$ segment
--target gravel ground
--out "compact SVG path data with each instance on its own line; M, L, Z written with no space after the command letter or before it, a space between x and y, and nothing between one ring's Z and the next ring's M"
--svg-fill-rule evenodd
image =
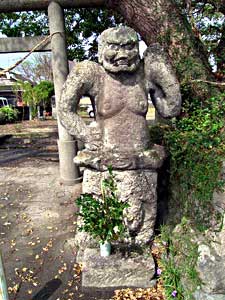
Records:
M96 293L83 294L81 290L80 275L81 268L76 263L76 254L77 250L74 244L74 238L76 221L74 200L79 196L81 189L81 184L70 187L64 185L59 181L58 156L56 144L57 134L56 121L49 120L47 121L36 121L0 126L0 206L1 210L0 227L0 249L2 253L9 292L9 300L48 300L100 299ZM100 298L109 299L103 294Z

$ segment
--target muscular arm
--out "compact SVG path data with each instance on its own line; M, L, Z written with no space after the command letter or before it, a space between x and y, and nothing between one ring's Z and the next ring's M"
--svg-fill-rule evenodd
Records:
M144 60L145 74L147 82L148 89L153 103L157 111L161 116L165 118L172 117L179 115L181 107L181 99L180 88L179 83L173 70L165 54L162 49L159 45L153 45L147 49L144 55Z
M95 77L95 72L98 65L92 62L88 61L84 61L80 63L77 63L73 70L70 73L64 85L61 97L58 103L58 114L60 121L70 134L74 136L78 139L88 144L92 138L91 130L85 123L80 116L78 116L76 112L81 97L90 95L93 88Z

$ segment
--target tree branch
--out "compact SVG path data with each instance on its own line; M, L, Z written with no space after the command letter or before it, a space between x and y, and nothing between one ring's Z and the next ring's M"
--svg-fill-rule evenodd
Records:
M11 66L7 68L0 72L0 76L1 76L12 70L19 65L28 57L38 48L45 43L55 34L59 33L61 32L55 32L55 33L49 36L48 36L45 38L31 49L30 52L21 59Z
M205 83L217 86L225 86L225 82L215 82L206 80L196 79L197 80L192 80L189 82L198 83L202 83L200 82Z

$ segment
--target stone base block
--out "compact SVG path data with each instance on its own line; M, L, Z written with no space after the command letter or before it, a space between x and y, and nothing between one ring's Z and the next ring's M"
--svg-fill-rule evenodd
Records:
M84 291L88 289L98 289L96 290L107 288L109 289L114 288L149 288L155 284L155 280L152 280L154 276L155 272L155 264L151 256L145 257L138 255L134 257L123 258L120 254L113 254L108 257L100 257L100 249L92 249L88 248L84 250L83 254L78 256L77 262L82 263L83 267L82 276L82 288Z
M194 295L194 299L199 300L225 300L225 294L208 294L200 291L196 291Z

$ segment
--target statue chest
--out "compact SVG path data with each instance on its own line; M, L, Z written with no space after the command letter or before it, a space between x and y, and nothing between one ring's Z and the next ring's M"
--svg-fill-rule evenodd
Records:
M123 110L131 111L135 114L145 115L147 111L148 105L147 94L145 90L144 86L141 81L138 77L134 75L124 79L125 78L113 77L106 74L99 84L99 89L97 98L97 113L100 117L107 118L115 115L119 113Z

